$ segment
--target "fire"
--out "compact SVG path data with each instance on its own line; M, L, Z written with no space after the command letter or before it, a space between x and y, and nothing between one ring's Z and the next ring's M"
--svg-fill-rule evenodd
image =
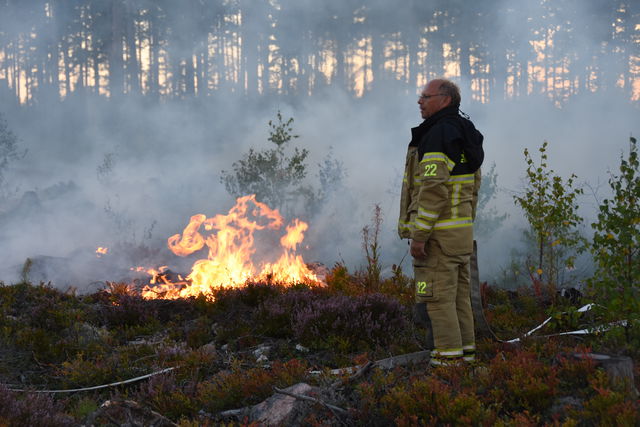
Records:
M106 247L98 247L95 252L97 257L99 258L103 255L106 255L108 252L108 248Z
M191 272L184 281L174 282L168 280L161 269L147 271L158 285L154 287L145 287L142 292L144 298L163 298L174 299L203 294L210 295L213 289L225 287L242 287L248 281L258 281L287 284L304 283L320 283L319 279L306 265L302 257L296 254L296 248L303 240L308 224L295 218L286 228L286 234L280 238L280 247L278 251L270 250L269 253L280 253L279 259L272 263L263 262L257 268L251 259L256 253L254 232L261 230L279 230L283 224L283 219L277 210L271 209L265 204L255 200L255 194L238 198L235 206L231 208L227 215L219 214L209 219L203 214L194 215L182 233L171 236L168 240L168 247L174 254L185 257L206 247L208 252L207 258L198 260L193 265Z

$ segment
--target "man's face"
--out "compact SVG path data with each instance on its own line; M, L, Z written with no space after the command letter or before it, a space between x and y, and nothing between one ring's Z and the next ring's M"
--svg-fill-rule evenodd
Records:
M432 81L425 86L418 100L418 105L419 103L422 118L425 119L431 116L442 109L446 107L450 104L451 100L450 96L443 95L439 92L440 82L436 81Z

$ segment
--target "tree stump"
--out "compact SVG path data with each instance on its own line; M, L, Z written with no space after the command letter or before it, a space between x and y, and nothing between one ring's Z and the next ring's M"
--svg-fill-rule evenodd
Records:
M636 396L640 396L640 394L635 387L633 368L633 361L630 357L624 356L617 356L594 353L572 353L574 358L583 360L588 359L594 361L597 367L601 367L608 375L612 387L620 387L621 385L629 389L630 392Z

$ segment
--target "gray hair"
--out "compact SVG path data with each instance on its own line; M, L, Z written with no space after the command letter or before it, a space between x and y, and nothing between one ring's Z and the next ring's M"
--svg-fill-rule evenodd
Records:
M455 83L451 81L446 79L442 79L438 92L451 98L451 105L454 106L459 107L461 102L461 98L460 91L459 87Z

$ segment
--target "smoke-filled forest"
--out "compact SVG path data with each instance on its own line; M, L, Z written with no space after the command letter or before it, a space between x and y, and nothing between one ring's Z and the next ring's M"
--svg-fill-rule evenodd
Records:
M559 105L575 94L618 88L622 96L634 101L640 100L639 16L638 5L631 1L589 1L565 0L539 1L516 4L503 1L466 2L312 1L234 1L208 0L184 2L123 0L119 1L30 2L27 7L23 2L4 1L0 4L2 20L0 47L0 77L3 93L21 103L36 103L45 96L69 97L73 92L94 93L109 97L142 95L153 100L177 98L228 96L260 96L309 97L328 86L339 86L351 96L362 97L392 82L410 93L430 78L445 75L458 78L464 85L465 93L475 102L485 103L504 99L525 98L532 94L544 94Z
M0 0L0 425L514 425L638 425L640 376L640 168L636 138L640 129L640 2L636 0L314 0L31 0ZM406 147L422 118L417 102L425 83L445 77L461 87L461 109L484 135L484 161L474 229L477 251L471 258L472 304L476 335L475 356L465 362L433 367L431 327L416 311L411 251L397 230Z

